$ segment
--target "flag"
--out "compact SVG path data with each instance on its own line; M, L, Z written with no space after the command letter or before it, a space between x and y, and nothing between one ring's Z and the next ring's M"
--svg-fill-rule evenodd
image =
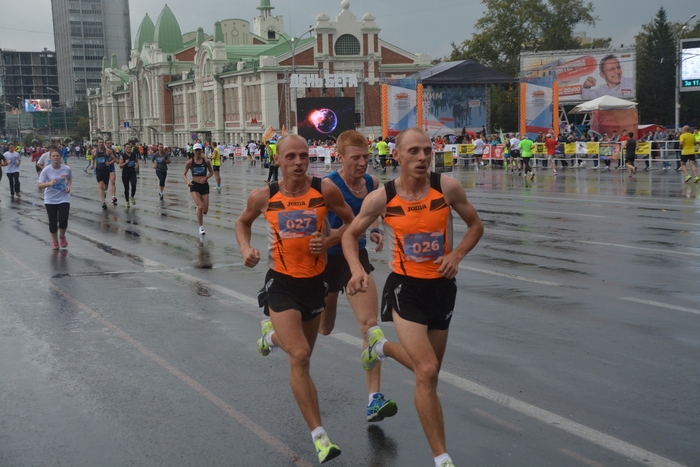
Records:
M263 135L263 139L262 137L263 142L268 141L274 137L275 133L275 131L273 127L271 126L269 126Z

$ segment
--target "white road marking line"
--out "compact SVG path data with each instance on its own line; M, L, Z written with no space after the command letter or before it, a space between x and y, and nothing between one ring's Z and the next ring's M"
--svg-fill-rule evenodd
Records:
M649 466L668 467L682 467L682 465L671 460L608 435L545 410L480 385L445 371L441 371L439 376L441 380L468 392L509 408L597 445Z
M521 413L566 432L629 458L653 467L683 467L683 465L651 452L555 414L488 388L443 370L440 372L439 379L460 389ZM206 284L209 288L258 308L257 299L216 284ZM500 275L548 285L561 285L555 283L540 281L460 265L460 268L489 274ZM338 336L339 340L360 347L362 343L361 339L344 333L337 333L330 336ZM202 279L177 271L177 275L189 281L199 283ZM143 264L153 268L162 267L159 263L142 257ZM99 244L97 240L81 235Z
M356 347L360 349L363 343L361 339L357 337L341 332L334 332L329 335L341 341Z
M535 283L543 285L554 286L564 286L558 283L547 281L529 278L512 274L499 272L477 268L468 266L460 265L459 269L469 270L475 272L503 277Z
M624 300L638 303L670 309L675 310L696 314L700 314L700 310L679 306L648 300L640 299L633 297L619 297L620 300Z
M486 399L497 404L523 414L614 452L649 466L668 467L683 467L683 465L601 432L509 396L443 370L441 370L438 378L442 381L472 394ZM331 337L339 336L339 340L357 346L361 346L361 339L344 333L332 333Z
M587 241L579 240L574 240L575 242L594 245L606 246L610 246L620 248L633 249L653 252L657 253L670 254L675 254L685 256L691 256L700 257L700 254L682 251L675 249L661 249L641 247L630 245L619 244L600 242Z

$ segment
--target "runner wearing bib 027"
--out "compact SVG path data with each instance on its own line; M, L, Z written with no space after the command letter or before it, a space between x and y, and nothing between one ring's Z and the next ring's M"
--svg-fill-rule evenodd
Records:
M308 278L317 276L323 273L326 262L326 254L314 255L309 255L309 245L310 237L316 232L323 233L325 228L326 236L329 230L326 218L327 209L322 195L320 178L313 177L310 189L303 197L290 197L283 195L277 182L270 184L270 198L267 210L264 214L268 225L269 247L268 252L268 267L273 270L297 278Z

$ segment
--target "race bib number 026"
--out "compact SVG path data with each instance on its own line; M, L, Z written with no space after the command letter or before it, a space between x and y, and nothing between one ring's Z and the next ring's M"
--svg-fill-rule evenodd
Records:
M310 236L317 231L317 219L315 210L297 210L299 211L278 212L278 223L280 231L281 238L300 238Z
M418 262L433 261L444 254L444 244L445 246L444 235L440 232L428 233L404 234L404 252L408 260Z

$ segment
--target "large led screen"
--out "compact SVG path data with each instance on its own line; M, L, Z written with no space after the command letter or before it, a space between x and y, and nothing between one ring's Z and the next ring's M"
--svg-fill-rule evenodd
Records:
M355 128L355 99L348 97L337 97L333 98L301 98L297 99L298 134L308 140L326 140L330 138L335 139L344 131Z
M680 91L696 91L700 90L700 40L685 40L681 41L680 74L680 84L679 82Z
M25 112L34 112L51 111L52 107L51 104L52 104L51 100L47 99L25 99L24 102Z

